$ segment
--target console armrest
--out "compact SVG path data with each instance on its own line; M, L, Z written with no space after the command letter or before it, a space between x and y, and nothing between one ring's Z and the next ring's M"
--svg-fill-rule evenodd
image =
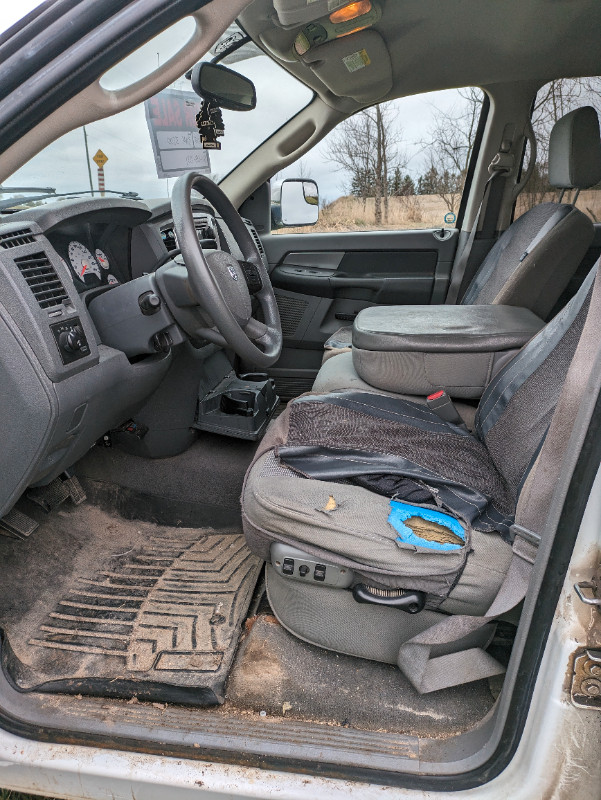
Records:
M490 380L545 323L528 309L499 305L431 306L405 306L371 307L360 312L353 324L353 362L359 376L372 386L388 391L409 394L428 394L439 389L445 389L449 395L459 398L479 398Z

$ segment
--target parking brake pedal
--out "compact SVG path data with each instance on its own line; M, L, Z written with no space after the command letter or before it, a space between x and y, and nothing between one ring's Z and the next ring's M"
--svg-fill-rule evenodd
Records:
M86 495L77 478L66 473L58 477L46 486L32 488L26 494L27 498L42 508L46 513L50 513L55 510L68 499L71 499L74 504L78 505L85 501Z
M0 519L0 534L8 535L12 538L23 540L33 533L38 528L38 523L16 509L13 509Z

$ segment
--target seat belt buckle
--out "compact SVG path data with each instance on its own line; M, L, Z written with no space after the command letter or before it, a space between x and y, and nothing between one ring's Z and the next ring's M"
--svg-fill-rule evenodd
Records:
M438 416L445 421L467 429L465 424L454 405L452 400L448 395L445 390L441 390L429 395L426 400L428 408L434 412Z

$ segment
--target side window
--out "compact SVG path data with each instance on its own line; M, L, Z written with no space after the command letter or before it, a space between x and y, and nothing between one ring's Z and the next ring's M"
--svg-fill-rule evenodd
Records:
M272 218L273 233L293 233L366 231L373 230L404 230L455 226L484 98L483 91L472 86L463 89L439 91L392 101L373 106L344 121L301 159L276 175L272 182L274 204ZM278 227L282 218L279 206L281 182L288 178L313 180L318 184L320 211L317 224L305 227Z
M515 216L516 218L539 203L558 199L558 191L549 184L548 173L549 137L554 124L563 116L573 110L585 106L593 106L601 116L601 78L597 77L557 79L546 84L537 93L533 107L532 123L537 145L536 163L530 179L516 201ZM581 191L576 202L576 207L590 216L593 221L601 223L601 183L586 190ZM529 163L530 150L527 146L525 156L525 165ZM570 196L566 193L565 200L569 202Z

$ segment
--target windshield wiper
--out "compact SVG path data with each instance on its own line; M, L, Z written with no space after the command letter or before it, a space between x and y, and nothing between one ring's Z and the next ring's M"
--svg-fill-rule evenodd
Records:
M9 200L0 201L0 212L16 207L23 203L52 198L57 198L75 197L87 194L95 195L100 193L98 190L86 190L63 193L58 193L50 187L44 188L23 188L17 187L13 188L5 187L0 187L0 193L14 192L17 191L25 192L34 191L44 191L48 193L37 195L26 200L22 198L13 198ZM116 194L125 199L139 200L141 199L137 192L130 191L126 192L115 190L103 189L104 193Z
M4 194L14 192L23 192L27 193L32 192L43 192L51 194L56 193L56 189L51 187L12 187L0 186L0 194Z

